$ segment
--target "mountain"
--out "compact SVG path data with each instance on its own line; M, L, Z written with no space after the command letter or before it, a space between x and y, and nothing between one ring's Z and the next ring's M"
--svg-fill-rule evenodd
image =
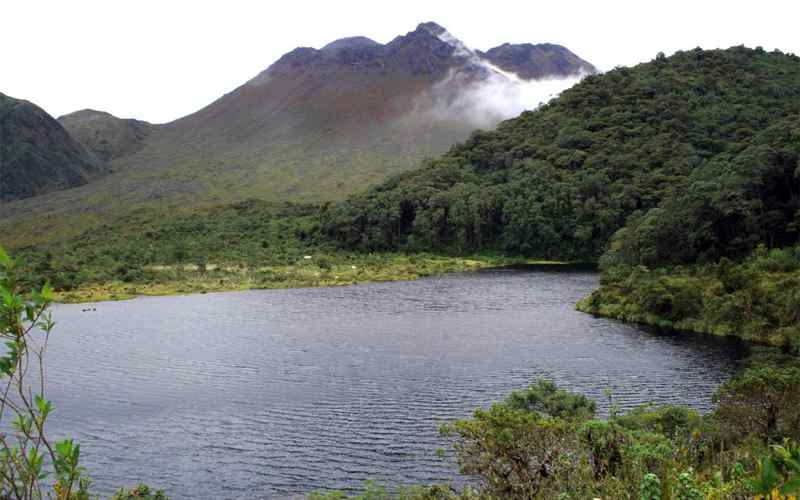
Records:
M546 80L530 80L501 68L468 47L436 23L422 23L413 31L382 44L361 36L339 39L321 48L300 47L288 53L252 79L197 112L170 123L154 126L123 121L89 110L61 118L66 127L90 149L110 159L115 173L76 192L65 192L0 208L0 216L25 242L68 235L102 221L110 220L135 208L183 209L255 198L270 201L334 201L417 165L423 158L440 154L478 127L491 128L504 119L533 108L575 82L594 68L565 49L548 49L560 62L558 72L538 71ZM31 238L24 221L40 219L58 213L59 227ZM511 70L535 64L521 56ZM542 50L530 50L531 58Z
M412 167L422 158L442 152L477 127L491 127L525 109L537 106L540 101L515 102L516 109L507 109L509 101L522 101L513 91L533 78L554 77L572 83L578 76L594 71L593 67L565 49L550 45L546 57L539 46L523 51L530 59L516 58L516 66L506 64L499 47L486 52L497 55L507 67L526 71L519 83L494 70L490 64L435 23L426 23L384 45L364 37L343 38L318 49L303 47L291 51L253 79L198 112L163 126L143 151L120 162L120 168L159 164L165 167L179 163L189 164L192 174L206 173L225 178L247 176L246 182L231 180L230 189L247 190L249 196L277 199L331 200L391 174ZM460 102L467 96L500 88L508 94L496 96L499 110L476 107L482 95ZM532 70L539 59L547 63L547 68Z
M59 117L58 120L71 136L82 144L99 158L105 161L109 161L140 150L155 127L150 123L133 119L121 119L105 112L86 109Z
M58 190L80 186L108 172L107 166L71 137L60 124L43 110L31 102L10 97L0 93L0 203L34 196Z

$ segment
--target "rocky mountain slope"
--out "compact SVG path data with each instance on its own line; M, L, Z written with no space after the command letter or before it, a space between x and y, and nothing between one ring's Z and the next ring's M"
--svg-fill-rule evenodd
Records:
M0 94L0 203L34 196L54 191L83 185L108 172L107 166L70 136L57 121L33 103Z

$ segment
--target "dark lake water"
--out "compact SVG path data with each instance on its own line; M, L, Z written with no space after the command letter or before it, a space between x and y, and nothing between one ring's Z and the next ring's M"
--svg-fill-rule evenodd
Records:
M82 456L100 492L142 481L165 488L175 499L293 498L317 488L353 489L369 478L404 483L435 482L455 477L457 469L434 453L446 444L437 435L439 423L461 417L543 376L593 397L605 409L604 390L610 388L624 407L648 401L682 403L707 411L713 390L735 370L738 348L727 342L687 335L655 335L636 327L575 312L573 304L597 286L597 274L583 271L496 270L401 282L333 288L258 291L139 299L126 302L55 306L53 313L57 323L49 353L49 395L56 405L51 430L60 435L67 431L82 444Z

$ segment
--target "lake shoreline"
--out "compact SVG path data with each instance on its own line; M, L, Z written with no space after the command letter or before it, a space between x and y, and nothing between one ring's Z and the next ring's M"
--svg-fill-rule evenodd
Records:
M153 279L148 282L130 282L116 281L88 284L69 291L56 291L55 298L57 303L69 304L129 300L145 296L171 296L267 289L290 289L346 286L369 283L416 280L422 278L460 272L472 272L499 268L520 269L563 269L575 266L582 270L590 269L590 264L559 261L552 261L480 255L467 257L452 257L429 254L413 254L407 255L387 254L377 263L369 257L330 264L327 256L305 256L293 265L279 266L266 266L250 269L239 265L209 264L202 272L197 265L171 266L152 266L147 269Z

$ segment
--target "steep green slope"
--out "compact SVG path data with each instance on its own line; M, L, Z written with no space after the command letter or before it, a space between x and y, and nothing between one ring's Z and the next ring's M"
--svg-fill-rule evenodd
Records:
M0 203L83 185L107 172L107 166L72 138L57 121L36 105L27 101L12 98L0 93Z
M541 258L596 260L603 254L612 235L633 216L633 223L650 210L659 208L670 193L680 193L705 177L708 184L730 170L730 177L713 193L705 193L712 203L731 196L727 207L719 205L720 217L733 208L749 213L749 223L728 230L753 232L685 248L680 260L692 260L705 251L711 257L728 254L742 255L759 243L790 244L798 238L791 228L797 209L796 157L788 151L797 140L793 132L783 132L800 116L800 57L738 47L725 50L679 52L673 56L587 78L539 111L525 113L500 125L496 131L479 133L421 169L401 175L328 211L326 222L327 233L347 247L369 250L436 248L451 251L494 249ZM699 211L692 220L684 212L674 220L714 223ZM659 255L652 263L672 260L673 256ZM708 230L708 226L695 226L699 233ZM771 229L761 231L768 218ZM665 206L666 214L680 213Z

